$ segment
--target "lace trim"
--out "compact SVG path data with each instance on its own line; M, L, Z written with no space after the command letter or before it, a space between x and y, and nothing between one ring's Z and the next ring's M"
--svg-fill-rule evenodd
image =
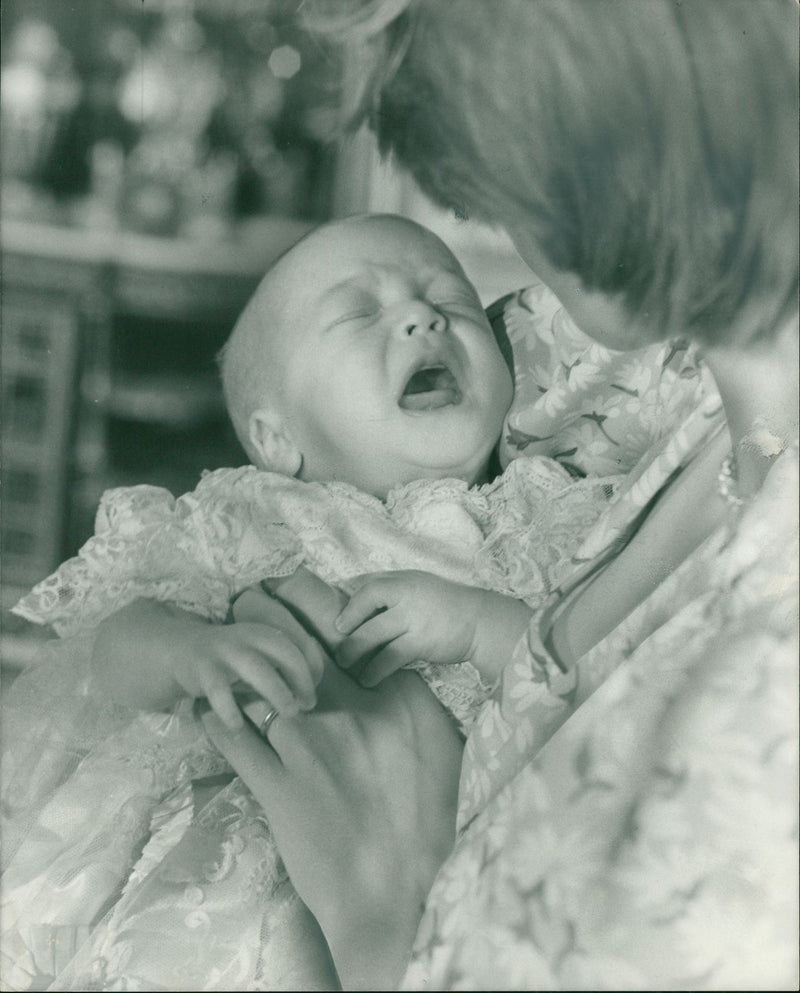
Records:
M402 568L425 568L457 581L473 581L511 595L539 597L547 589L550 574L576 546L575 537L596 519L614 486L614 479L579 483L549 459L516 460L498 481L470 490L462 480L419 481L392 492L385 504L346 485L302 483L249 467L208 473L194 492L175 500L164 490L147 486L113 490L105 494L98 513L97 534L73 557L20 601L14 611L36 623L49 624L62 636L95 624L139 596L169 601L215 620L224 619L230 599L241 589L264 578L289 575L303 562L335 585L363 572Z
M493 695L494 687L485 683L477 669L470 662L466 661L455 665L442 666L424 662L414 663L409 667L419 672L442 705L451 713L458 723L462 734L467 738L482 705Z
M105 495L98 514L97 533L76 556L31 592L16 609L29 619L52 624L61 635L92 625L138 597L156 598L218 621L225 618L230 600L242 589L265 578L288 575L303 563L325 580L346 590L349 578L366 572L399 569L418 569L523 599L536 608L557 586L561 575L572 568L571 558L615 491L616 479L576 480L553 460L541 457L515 460L500 478L474 489L461 480L417 481L391 492L385 503L344 484L310 484L248 468L207 473L195 491L175 500L165 491L150 486L113 490ZM465 730L490 692L471 666L422 666L420 670L436 694Z

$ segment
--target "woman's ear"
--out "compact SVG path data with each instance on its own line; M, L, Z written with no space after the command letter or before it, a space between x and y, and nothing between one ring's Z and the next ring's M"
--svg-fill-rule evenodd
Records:
M249 440L259 459L259 468L293 477L298 474L302 465L302 454L289 436L282 418L272 409L262 409L252 412L249 422Z

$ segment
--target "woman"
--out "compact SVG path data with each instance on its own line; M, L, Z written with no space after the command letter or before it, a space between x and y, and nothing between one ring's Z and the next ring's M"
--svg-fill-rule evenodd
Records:
M458 835L452 852L452 775L459 749L409 673L368 692L328 670L320 712L271 723L268 745L252 733L229 734L209 715L208 731L263 804L293 881L325 933L342 986L433 988L797 988L797 290L796 5L789 0L509 0L501 5L478 0L337 3L333 33L344 25L361 46L364 87L359 105L381 140L433 199L505 226L525 260L551 285L582 329L603 344L626 349L659 339L686 335L701 346L723 399L728 430L711 424L686 447L685 460L618 543L606 543L537 618L507 665L496 698L468 739L461 774ZM274 604L276 623L294 623Z

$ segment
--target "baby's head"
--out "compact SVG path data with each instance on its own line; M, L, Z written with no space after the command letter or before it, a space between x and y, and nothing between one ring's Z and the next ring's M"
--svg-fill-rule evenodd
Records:
M251 460L260 467L314 481L344 481L382 498L393 487L416 479L454 477L473 483L483 476L512 399L513 380L476 293L449 249L435 235L411 221L388 215L373 215L337 221L317 228L278 260L266 275L236 325L221 357L224 392L234 427Z

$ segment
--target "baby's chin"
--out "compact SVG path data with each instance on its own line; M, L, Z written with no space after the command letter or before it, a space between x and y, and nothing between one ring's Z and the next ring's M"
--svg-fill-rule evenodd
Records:
M468 486L479 485L490 481L494 474L493 468L494 460L493 451L488 454L461 464L434 465L410 469L406 477L396 485L406 485L422 480L432 481L450 479L464 481Z
M459 479L470 485L486 482L491 477L497 438L487 438L482 431L480 437L469 437L463 429L457 434L436 432L433 436L416 437L410 446L395 444L394 451L384 450L377 458L365 459L343 453L335 460L330 457L304 457L298 478L305 482L328 483L343 483L383 500L393 490L424 480Z

